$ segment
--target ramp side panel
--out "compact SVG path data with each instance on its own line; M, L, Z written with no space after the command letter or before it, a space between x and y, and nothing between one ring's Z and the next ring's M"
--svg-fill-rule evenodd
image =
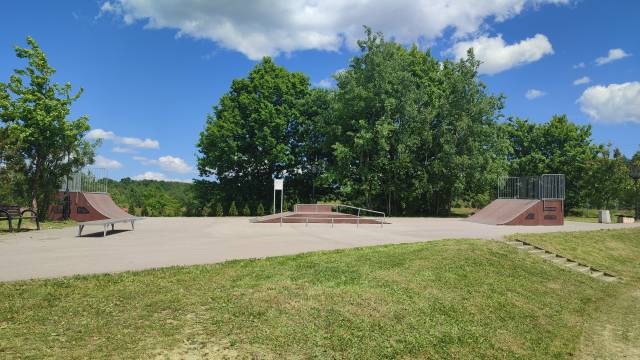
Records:
M506 224L507 225L536 225L553 226L564 225L563 201L559 200L546 200L544 201L540 201L528 209Z

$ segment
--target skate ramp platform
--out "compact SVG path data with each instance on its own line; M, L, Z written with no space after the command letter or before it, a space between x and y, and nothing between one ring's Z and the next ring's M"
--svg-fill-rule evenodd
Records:
M382 216L363 216L361 213L373 211L362 209L357 214L353 214L336 211L341 206L345 208L359 209L342 205L322 204L298 204L294 206L294 211L268 215L250 219L251 223L297 223L306 224L313 223L340 224L375 224L379 225L388 224L385 219L384 213L378 212L372 212Z
M78 222L83 222L114 219L132 219L137 220L141 219L130 214L121 208L116 204L108 193L98 192L69 192L70 212L69 214L70 218ZM49 219L56 220L62 217L62 212L59 208L50 208L49 213ZM59 193L57 197L64 200L64 193Z
M563 206L563 202L559 200L518 199L517 199L497 199L473 215L466 219L468 221L491 225L564 225Z

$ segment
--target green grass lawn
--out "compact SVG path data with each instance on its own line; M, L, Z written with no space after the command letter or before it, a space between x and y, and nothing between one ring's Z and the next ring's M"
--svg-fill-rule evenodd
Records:
M578 348L578 353L581 357L597 359L612 358L640 359L640 228L622 230L604 230L591 232L573 233L531 234L514 236L549 250L612 273L623 278L619 286L612 287L608 297L600 304L593 322L589 326Z
M451 208L450 215L452 217L461 217L465 218L470 216L474 214L474 213L478 211L478 209L474 208Z
M66 221L45 221L40 223L41 229L57 229L75 225L76 223L71 220ZM25 220L22 225L21 231L33 231L37 229L35 223L29 220ZM5 219L0 222L0 235L4 234L9 233L8 223ZM14 220L13 223L14 231L18 231L16 229L18 224L18 220Z
M575 209L570 209L566 215L564 220L573 221L587 222L594 223L598 223L598 209L589 209L577 208ZM613 222L617 222L617 216L621 215L633 217L634 215L634 210L624 209L616 209L610 210L611 218Z
M631 286L634 263L624 260L612 265L603 257L601 267L625 277L625 282L607 283L555 265L499 242L474 240L448 240L416 244L379 246L254 260L233 261L217 265L178 267L110 275L79 276L71 278L0 283L0 358L235 358L348 358L371 359L406 358L477 358L531 359L570 358L577 354L585 354L585 339L591 339L589 332L609 314L620 315L620 311L607 306ZM640 232L624 232L618 238L637 237Z

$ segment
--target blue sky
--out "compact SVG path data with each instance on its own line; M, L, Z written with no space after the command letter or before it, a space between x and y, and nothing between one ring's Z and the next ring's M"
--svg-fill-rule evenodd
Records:
M484 63L481 77L491 92L506 94L505 114L528 118L537 122L547 121L553 114L566 113L572 121L582 124L592 123L595 142L613 144L629 156L640 149L640 43L638 39L639 1L508 0L479 2L434 0L357 2L330 0L320 2L305 0L275 3L264 0L227 2L125 0L105 1L23 1L3 2L0 20L0 81L6 81L14 69L24 65L14 57L13 46L25 44L25 37L31 35L37 40L57 70L56 80L84 88L85 92L73 109L73 115L89 114L94 137L104 138L98 162L109 168L110 177L162 178L187 180L195 177L195 144L209 112L234 78L245 76L261 55L271 55L288 70L305 72L316 86L331 85L331 74L347 66L350 58L356 54L355 39L362 35L361 25L367 24L404 43L417 42L422 48L431 47L433 54L442 59L459 57L465 48L473 46Z

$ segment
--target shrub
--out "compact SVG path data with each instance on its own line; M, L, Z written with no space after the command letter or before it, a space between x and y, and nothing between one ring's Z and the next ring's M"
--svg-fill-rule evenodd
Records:
M235 201L232 201L232 202L229 209L228 214L230 216L238 216L238 212Z
M222 204L218 203L216 207L215 216L222 217L220 216L224 216L224 213Z
M263 216L264 214L264 208L262 204L263 203L259 203L256 210L256 215L259 216Z
M251 212L249 207L246 203L242 210L242 215L245 216L251 216Z

